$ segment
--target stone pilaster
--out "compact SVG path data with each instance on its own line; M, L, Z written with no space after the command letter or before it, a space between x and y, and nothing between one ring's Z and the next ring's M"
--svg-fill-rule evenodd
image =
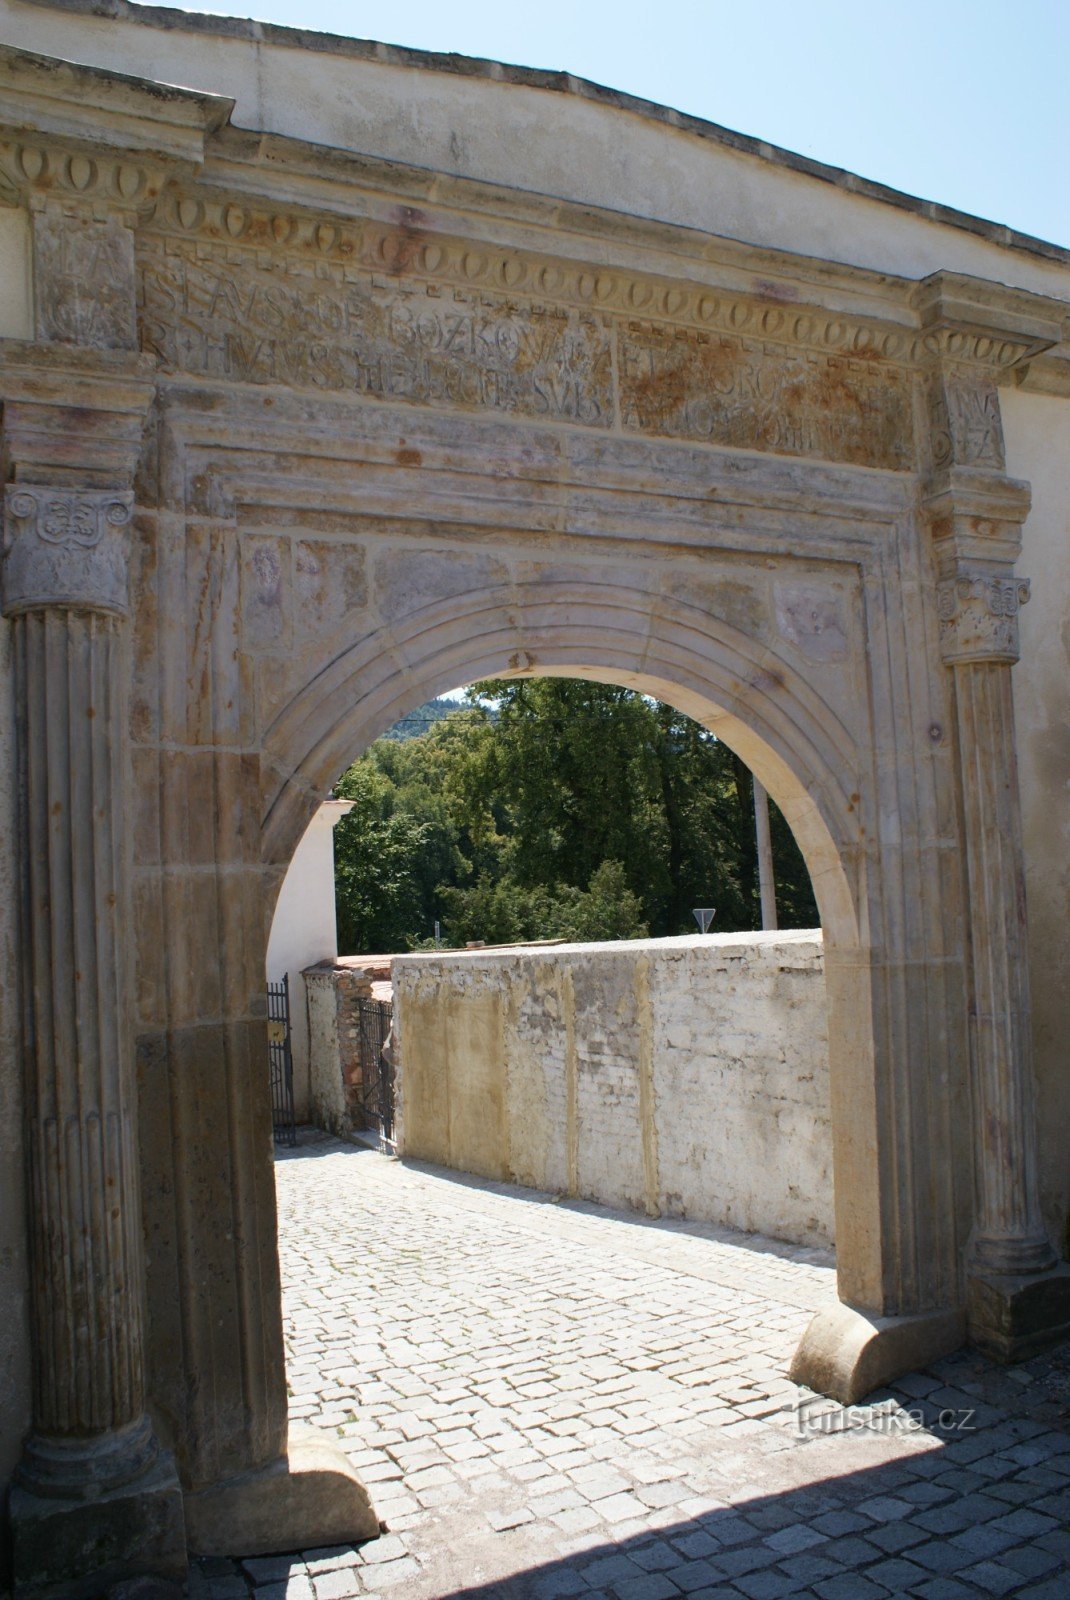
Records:
M998 394L999 376L1029 354L1033 329L1022 327L986 332L975 306L971 326L943 314L940 295L927 300L934 360L926 379L930 449L926 499L932 530L941 657L951 673L968 896L971 1091L974 1125L975 1217L968 1259L970 1332L975 1341L1002 1359L1018 1359L1064 1332L1070 1321L1070 1274L1061 1268L1043 1222L1039 1198L1035 1099L1026 927L1025 882L1011 671L1019 656L1018 612L1029 596L1029 583L1014 571L1030 499L1027 486L1006 477Z
M128 798L128 562L133 495L128 488L73 485L67 460L58 483L20 478L5 490L0 602L12 629L16 673L21 887L20 937L26 1154L33 1349L33 1423L10 1501L18 1594L94 1594L116 1577L140 1572L180 1573L186 1564L182 1499L172 1461L159 1447L147 1414L143 1350L143 1261L133 1081ZM33 438L62 438L62 411L40 401L51 380L66 388L71 374L53 380L38 370ZM116 411L96 412L102 442L124 432ZM114 383L106 397L119 406Z
M1028 595L1027 582L965 565L937 585L942 654L953 675L969 900L972 986L971 1049L976 1145L976 1216L972 1252L976 1264L1002 1271L1029 1271L1050 1268L1056 1259L1039 1214L1023 864L1011 676L1011 666L1018 657L1018 609Z

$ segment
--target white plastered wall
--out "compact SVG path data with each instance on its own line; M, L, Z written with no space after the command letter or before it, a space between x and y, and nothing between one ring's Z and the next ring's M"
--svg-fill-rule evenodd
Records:
M351 808L351 802L330 799L318 808L292 858L277 901L268 944L266 966L268 981L277 983L288 973L294 1079L295 1112L300 1122L309 1116L309 1017L303 970L323 960L332 960L337 954L333 833L335 825Z
M826 1244L833 1236L832 1146L823 947L820 931L740 934L414 955L393 958L394 1026L398 1055L399 1147L403 1154L491 1177L656 1214L686 1217L808 1244Z

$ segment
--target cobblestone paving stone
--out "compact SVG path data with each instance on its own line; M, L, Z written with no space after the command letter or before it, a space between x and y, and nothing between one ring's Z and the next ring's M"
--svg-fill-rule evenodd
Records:
M462 1593L484 1600L781 1600L881 1600L890 1595L932 1600L1070 1600L1070 1355L1065 1351L1007 1371L967 1351L907 1379L854 1414L799 1390L784 1377L789 1356L813 1309L835 1292L829 1255L688 1223L659 1222L388 1159L308 1132L277 1164L291 1416L332 1432L367 1481L387 1532L363 1547L304 1551L292 1557L201 1562L191 1576L191 1600L437 1600Z

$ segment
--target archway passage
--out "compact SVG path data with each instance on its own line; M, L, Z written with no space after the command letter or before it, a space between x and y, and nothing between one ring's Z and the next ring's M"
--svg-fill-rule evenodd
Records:
M355 809L336 831L340 962L297 975L298 1003L315 1015L310 1121L345 1135L375 1126L382 1070L368 1045L380 1011L373 980L393 977L393 1068L398 1090L397 1147L402 1153L534 1187L809 1242L832 1241L832 1137L828 1112L828 1037L822 944L805 865L780 819L782 910L801 935L757 939L758 891L753 802L745 766L693 718L629 689L558 676L495 679L470 691L468 707L437 700L426 712L453 707L453 714L408 737L413 711L335 784ZM304 885L315 822L291 862L272 926L272 945L290 916L294 876ZM717 919L711 933L696 933L696 903ZM500 948L465 952L465 940Z
M759 910L753 802L744 765L694 720L629 689L557 676L486 681L471 691L467 710L448 699L406 716L334 786L353 810L334 835L341 958L292 975L295 1016L307 1010L313 1051L298 1105L317 1126L349 1136L376 1127L383 1073L374 1044L394 978L392 1071L401 1104L393 1137L401 1154L565 1194L720 1224L803 1243L831 1243L833 1232L827 1024L822 942L806 868L784 823L779 823L782 910L799 935L754 936ZM322 822L333 800L316 814L290 865L272 924L271 950L301 930L297 893L316 895L334 930L334 895L317 880L310 852L331 839ZM409 723L450 706L453 714L409 736ZM695 904L717 919L711 933L696 933Z
M327 689L317 681L278 718L268 737L272 745L296 729L302 746L277 762L297 769L268 813L268 839L273 839L288 805L296 821L303 821L309 783L322 792L337 776L340 751L352 752L367 735L474 671L583 678L626 686L686 711L757 769L799 839L821 909L834 1005L831 1039L849 1034L840 1018L845 1007L861 1008L863 1021L849 1032L852 1039L865 1039L869 1001L864 963L860 960L854 897L845 866L859 859L857 780L843 793L843 772L851 773L855 755L849 735L784 660L680 600L655 623L665 639L642 638L643 671L635 659L635 635L644 625L650 634L649 596L623 589L608 570L579 589L533 581L527 596L514 585L507 598L513 609L526 598L531 615L508 641L477 639L486 618L497 621L504 597L479 594L471 602L459 597L425 607L385 639L362 640L353 653L363 660L378 647L380 659L351 678L344 657L333 661ZM749 723L694 687L700 671L740 702L749 700ZM658 674L658 659L675 653L677 673L686 650L693 657L690 683L670 682ZM407 673L399 685L390 669L400 651L431 657L419 679ZM848 1186L852 1205L836 1223L849 1234L865 1203L858 1181ZM839 1132L841 1164L859 1133L857 1118ZM822 800L844 843L838 846L821 809ZM848 1071L858 1072L858 1049L853 1044ZM873 1260L864 1258L855 1273L874 1272ZM833 1098L850 1099L851 1087L834 1089ZM444 661L437 660L442 632L448 642ZM833 1044L833 1074L844 1075ZM391 674L381 689L378 680L384 669ZM427 572L432 557L421 557Z

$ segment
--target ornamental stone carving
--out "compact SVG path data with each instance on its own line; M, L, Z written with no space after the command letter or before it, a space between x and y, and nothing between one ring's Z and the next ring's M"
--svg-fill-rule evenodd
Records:
M988 661L1012 664L1019 659L1018 618L1019 607L1028 601L1030 590L1029 581L1015 576L966 569L938 583L937 596L942 658L949 664Z
M998 395L992 371L964 366L950 366L931 378L929 386L929 410L932 464L938 471L953 464L1003 470L1005 463L1004 443Z
M3 563L0 590L3 612L8 615L45 606L73 606L125 614L128 608L128 545L133 496L131 491L70 490L21 484L8 487L5 494Z
M48 212L34 217L35 294L38 338L105 349L137 349L133 233L119 219L91 220Z

